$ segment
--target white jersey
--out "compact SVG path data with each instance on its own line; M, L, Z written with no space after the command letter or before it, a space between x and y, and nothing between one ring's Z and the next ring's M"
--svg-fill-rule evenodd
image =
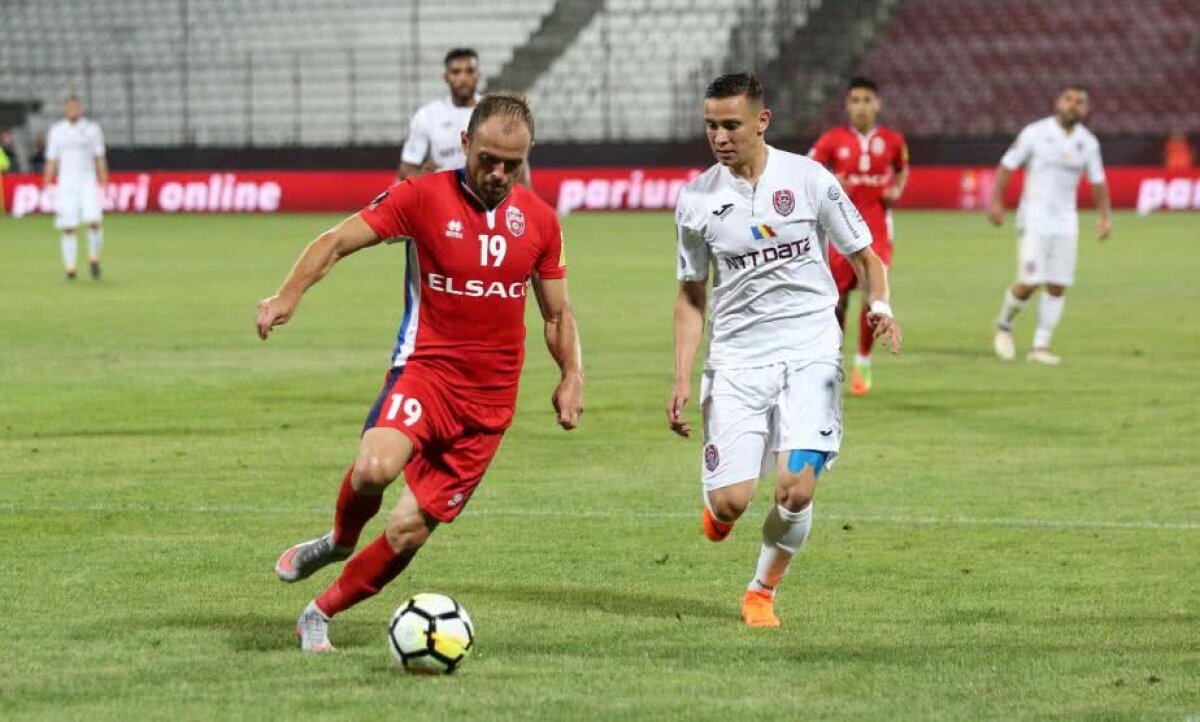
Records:
M706 281L712 268L710 340L706 369L749 368L781 362L837 357L840 338L834 311L838 296L828 263L827 240L831 238L839 251L846 256L872 245L867 225L836 179L825 167L807 157L768 147L766 166L755 188L733 174L724 165L714 165L682 189L676 211L680 281Z
M1013 171L1025 165L1026 171L1023 191L1017 216L1017 228L1047 235L1078 235L1077 194L1080 176L1085 172L1091 184L1104 183L1105 177L1098 139L1080 123L1069 133L1052 116L1027 125L1000 161L1003 166Z
M430 102L418 109L411 120L407 138L402 149L402 161L414 165L419 165L429 159L437 166L437 170L448 170L461 168L466 164L461 145L461 134L466 131L474 107L461 107L454 104L449 95L440 99ZM482 96L476 96L477 103Z
M96 167L96 159L105 155L105 148L103 134L99 125L85 118L81 118L73 123L65 119L56 122L50 129L47 139L46 158L58 162L58 187L80 187L97 184Z

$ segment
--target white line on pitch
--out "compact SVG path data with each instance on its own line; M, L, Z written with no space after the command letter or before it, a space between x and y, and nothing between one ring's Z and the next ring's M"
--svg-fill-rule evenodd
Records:
M938 526L942 525L1050 528L1137 529L1155 530L1200 531L1200 523L1185 522L1130 521L955 517L914 517L897 515L848 514L822 511L818 506L818 517L832 521L924 526ZM149 512L195 514L247 514L251 515L324 514L330 511L330 507L264 507L249 505L202 505L180 506L136 503L88 504L30 504L0 503L0 513L136 513ZM564 510L542 509L485 509L464 511L467 516L488 517L528 517L576 519L689 519L696 516L696 511L613 511L584 509Z

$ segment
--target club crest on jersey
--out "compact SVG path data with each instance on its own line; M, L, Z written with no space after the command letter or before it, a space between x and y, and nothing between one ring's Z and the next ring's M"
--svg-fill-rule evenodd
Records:
M844 159L849 158L852 152L850 148L843 146L838 148L838 157Z
M710 472L712 472L716 470L719 464L719 454L716 446L712 444L707 444L704 449L704 461L706 469Z
M463 223L457 219L448 221L445 233L446 237L458 239L463 239Z
M886 146L884 139L881 137L877 136L872 139L870 146L871 153L874 155L881 155L885 152Z
M521 236L525 230L526 224L523 212L518 208L514 206L509 206L506 211L506 225L508 229L513 236Z
M782 189L774 192L773 197L773 205L776 212L782 216L787 216L791 214L795 207L795 197L793 193L790 189Z

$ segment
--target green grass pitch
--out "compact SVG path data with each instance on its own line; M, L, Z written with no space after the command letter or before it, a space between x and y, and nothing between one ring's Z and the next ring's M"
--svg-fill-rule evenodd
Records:
M254 303L274 290L304 243L335 220L333 216L109 218L104 281L62 280L56 238L47 219L0 220L0 716L9 719L742 719L1035 720L1200 719L1200 226L1195 215L1117 216L1112 242L1082 241L1080 273L1055 344L1066 361L1059 369L998 362L990 352L990 324L1015 265L1014 231L994 231L978 215L900 213L893 302L906 334L904 355L877 359L872 397L846 401L843 456L818 489L815 532L780 593L781 631L747 630L737 622L740 595L753 569L763 497L724 544L707 543L699 529L699 441L673 438L663 416L672 374L673 235L669 214L576 216L566 219L574 295L589 371L584 427L571 435L558 430L548 407L554 371L534 324L517 420L484 484L458 523L440 529L404 577L333 624L334 656L305 657L293 645L293 619L335 572L287 587L270 573L279 550L328 529L336 490L388 361L401 306L402 253L380 246L349 259L309 294L295 319L265 345L253 335ZM463 600L479 627L476 655L454 678L408 678L394 668L385 645L385 621L407 595L427 589ZM1033 333L1035 304L1017 322L1023 354Z

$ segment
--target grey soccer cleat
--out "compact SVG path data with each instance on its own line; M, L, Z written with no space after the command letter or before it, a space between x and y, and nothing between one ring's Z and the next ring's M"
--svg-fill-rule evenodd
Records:
M280 580L289 583L303 580L328 564L346 560L354 551L334 545L331 533L318 538L295 545L282 554L275 565L275 573Z
M332 652L334 648L328 638L328 628L331 621L316 605L315 601L311 601L304 609L297 621L296 635L300 642L301 650L307 652Z

